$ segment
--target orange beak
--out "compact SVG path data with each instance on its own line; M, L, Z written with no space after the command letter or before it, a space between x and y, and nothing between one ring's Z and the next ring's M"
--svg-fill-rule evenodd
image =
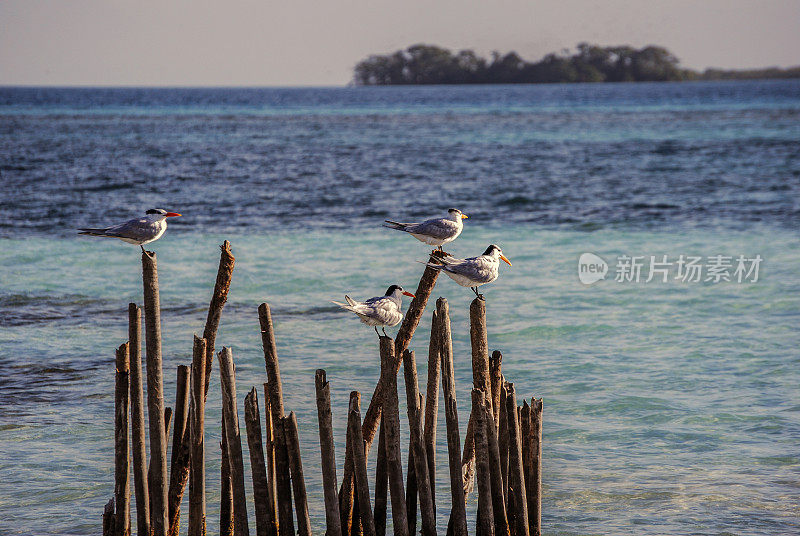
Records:
M504 255L500 255L500 258L510 266L512 266L512 264Z
M467 215L462 213L461 216L462 219L467 219L468 217Z
M403 291L402 294L413 298L415 297L415 295L406 291Z
M173 212L169 212L164 216L169 217L177 217L181 216L181 214Z

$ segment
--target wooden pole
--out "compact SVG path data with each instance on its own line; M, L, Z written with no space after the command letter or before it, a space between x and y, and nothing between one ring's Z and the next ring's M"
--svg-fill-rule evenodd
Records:
M489 403L484 403L486 433L488 450L488 460L491 479L492 508L494 516L494 528L495 536L509 536L510 532L507 517L505 499L505 493L503 487L502 475L499 448L497 437L497 430L494 424L494 416L492 412L489 408Z
M533 461L532 467L533 507L528 516L533 519L532 525L533 529L531 536L541 536L542 518L541 502L542 498L542 422L543 398L538 399L532 398L531 452Z
M105 504L102 520L102 532L103 536L115 536L115 511L114 499L113 497Z
M128 343L124 343L116 351L115 396L115 503L116 507L115 518L115 531L118 536L129 536L131 531L130 522L130 481L129 477L130 469L130 449L128 435L129 392L130 376L129 353Z
M411 472L411 463L413 463L422 519L422 536L436 536L436 523L428 471L428 467L422 427L422 396L419 391L415 355L413 351L406 350L403 355L404 371L411 445L409 451L410 462L408 471ZM415 496L411 499L416 501Z
M245 419L252 477L256 524L256 536L268 536L270 532L270 525L272 524L271 513L269 506L269 494L265 459L263 447L260 416L257 393L254 386L245 398Z
M387 511L388 475L386 446L385 429L381 418L378 446L375 476L376 475L375 493L374 516L376 531L376 536L385 536Z
M500 420L498 430L498 442L500 461L500 465L503 487L503 492L507 505L509 496L508 485L508 454L509 450L508 433L508 419L506 407L506 401L507 395L505 387L505 382L501 380L501 385L499 401L500 405L499 410Z
M482 536L494 536L494 518L491 489L491 478L488 457L488 445L486 415L484 404L484 391L473 388L471 393L472 401L472 411L474 427L474 439L478 488L478 516L476 532Z
M272 319L269 304L263 303L258 307L259 318L266 370L268 378L268 386L270 390L270 405L274 423L280 418L284 417L284 411L280 370Z
M526 400L523 399L523 405L520 412L521 419L521 425L520 432L522 444L522 450L523 472L525 477L526 501L526 505L528 513L528 520L529 532L532 536L534 532L534 521L531 515L534 505L534 496L532 466L531 437L531 409Z
M189 492L188 536L206 536L206 515L204 431L206 340L195 335L193 341L193 359L191 373L191 399L189 425L190 474Z
M236 400L235 369L231 349L224 346L218 355L220 370L223 410L225 416L226 438L234 500L234 533L238 536L249 536L249 531L247 508L247 501L245 493L245 484L243 458Z
M290 462L286 442L285 423L283 417L273 421L276 465L276 484L277 492L279 521L278 526L280 536L295 536L292 503L292 495L290 479Z
M150 536L149 495L147 473L147 457L145 431L142 372L141 347L141 309L131 302L128 308L129 319L128 334L129 346L130 380L131 422L134 489L136 503L137 525L137 536Z
M165 407L164 412L165 436L168 437L171 429L172 409L171 407ZM152 463L152 458L148 463L148 469L147 473L148 477L148 482L152 484L154 481L153 473L156 467ZM148 494L150 498L149 509L152 513L153 510L153 493L151 488Z
M165 432L164 417L163 374L162 366L160 304L156 253L144 251L142 255L145 323L146 356L148 403L151 462L154 468L150 488L152 505L150 519L153 536L165 536L169 525L168 521L167 454L167 440Z
M190 367L185 365L179 365L177 371L177 381L175 411L173 421L173 434L168 495L169 527L168 532L169 536L178 536L180 521L180 508L185 488L189 475L189 456L190 452L188 438L189 398L190 388Z
M284 418L285 422L284 433L285 431L290 464L292 486L295 505L295 509L298 525L298 532L299 536L311 536L310 518L308 508L306 490L301 456L297 422L294 412L290 412L289 416Z
M437 320L439 327L442 387L444 398L447 433L452 504L451 517L453 536L467 536L467 529L465 505L465 498L461 468L461 450L454 376L452 341L449 314L449 307L446 299L440 297L436 302Z
M337 486L335 452L330 395L330 385L326 378L326 372L322 369L318 369L315 374L316 398L318 414L322 475L326 518L326 536L342 536Z
M418 486L414 456L413 443L410 439L408 449L408 456L406 476L405 495L407 514L407 523L410 536L416 534L417 514L417 506Z
M405 501L400 441L399 403L397 391L397 383L394 352L395 346L392 339L384 336L380 338L381 370L382 383L384 384L383 395L383 421L386 428L387 461L394 531L395 536L408 536L408 519Z
M529 536L528 518L526 500L525 481L523 467L521 437L517 411L516 398L514 384L506 382L506 389L507 393L506 408L508 420L509 442L509 492L512 499L516 528L515 526L516 536Z
M264 400L264 409L266 430L265 431L267 472L269 499L270 516L273 523L270 528L270 536L278 536L278 517L277 496L276 483L275 460L274 429L269 396L269 388L266 382L263 384Z
M435 469L436 433L438 413L438 401L440 377L440 365L439 330L437 323L437 313L433 310L428 356L428 371L426 392L424 434L426 457L428 465L428 474L430 485L430 494L434 509L434 517L436 512L435 485L436 470Z
M220 510L220 536L234 536L234 523L233 489L230 464L227 446L227 430L225 414L223 410L221 420L222 430L220 446L221 454L221 467L220 465L221 477Z
M495 430L499 429L500 417L500 393L502 385L502 355L500 351L495 350L489 358L489 373L491 385L491 394L493 415Z
M209 308L203 336L206 341L206 361L205 368L206 374L204 394L207 397L214 353L216 336L223 308L226 302L231 282L235 259L231 252L229 241L225 240L220 247L221 253L217 276Z
M352 477L349 482L343 482L339 494L339 500L340 516L342 524L342 531L343 536L353 536L357 532L359 523L355 506L356 501L355 490L355 483ZM347 474L349 467L352 474L354 469L353 462L353 447L350 434L346 434L344 473Z
M352 390L350 397L348 415L348 433L353 452L354 473L356 482L356 489L358 496L359 514L364 536L375 536L376 532L374 519L371 505L367 472L366 456L361 428L360 399L360 393Z

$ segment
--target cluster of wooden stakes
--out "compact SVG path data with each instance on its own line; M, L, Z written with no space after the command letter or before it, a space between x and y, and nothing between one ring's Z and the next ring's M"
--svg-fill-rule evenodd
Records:
M362 422L360 393L353 391L349 400L344 475L338 487L329 388L324 369L316 371L316 389L327 536L385 536L389 492L394 536L408 536L416 533L418 503L423 536L436 536L435 461L436 428L440 380L444 397L452 506L446 534L464 536L468 534L465 502L477 477L478 506L475 533L481 536L539 536L541 532L541 473L542 398L518 406L514 386L503 378L500 352L488 353L484 300L477 298L469 306L473 377L472 406L462 453L459 431L448 301L437 299L429 342L427 396L419 392L414 351L407 350L440 271L427 266L395 339L380 337L381 375ZM150 459L146 452L141 355L141 311L134 303L129 305L129 341L117 349L115 404L115 490L103 513L103 535L129 536L131 532L130 458L132 453L138 536L178 536L184 491L188 482L188 535L206 535L204 444L204 416L218 325L230 286L235 260L225 240L203 337L194 337L192 366L179 365L175 410L164 407L159 294L155 252L142 253ZM246 432L252 474L257 536L295 536L312 536L295 414L285 415L278 358L269 305L262 303L258 310L267 377L264 390L266 441L262 437L262 421L255 387L244 397ZM238 414L232 351L225 347L217 354L222 390L222 414L220 535L249 535L243 453ZM401 456L397 374L403 364L410 436L405 486ZM367 454L377 434L379 440L372 501L367 473ZM173 440L168 472L167 445L171 420Z

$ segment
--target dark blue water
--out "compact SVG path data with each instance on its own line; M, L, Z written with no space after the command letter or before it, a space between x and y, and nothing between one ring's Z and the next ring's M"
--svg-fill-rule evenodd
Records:
M747 227L757 222L795 228L800 221L800 80L708 83L295 89L158 89L0 88L0 170L2 177L0 237L20 232L69 234L73 228L131 216L150 206L178 207L193 216L178 223L196 229L230 230L250 227L315 228L370 225L388 216L422 217L452 206L466 207L477 221L504 223L533 222L542 225L593 229L607 225L638 228L668 225Z

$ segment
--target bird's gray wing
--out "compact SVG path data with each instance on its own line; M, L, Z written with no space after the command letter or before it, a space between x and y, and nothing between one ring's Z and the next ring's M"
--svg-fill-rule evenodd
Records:
M158 232L156 225L144 218L139 219L133 219L121 224L108 228L105 232L106 236L123 237L138 240L145 240L150 238Z
M455 222L447 219L431 219L418 224L413 225L406 227L407 232L429 236L438 239L445 239L454 235L457 230L457 226Z

